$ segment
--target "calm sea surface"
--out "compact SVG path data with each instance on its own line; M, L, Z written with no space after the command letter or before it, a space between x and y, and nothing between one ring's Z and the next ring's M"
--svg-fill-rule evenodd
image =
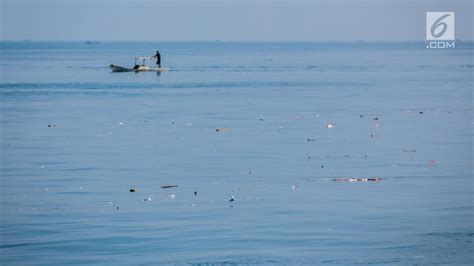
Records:
M0 48L0 158L1 192L0 265L128 264L433 264L473 265L474 261L473 97L474 43L458 43L456 49L426 49L424 43L382 43L360 42L334 43L114 42L91 45L63 42L2 42ZM110 73L108 63L132 67L134 56L153 56L157 48L162 53L162 65L172 70L164 73ZM381 178L381 182L347 182L332 179ZM174 188L160 188L166 185L179 185Z

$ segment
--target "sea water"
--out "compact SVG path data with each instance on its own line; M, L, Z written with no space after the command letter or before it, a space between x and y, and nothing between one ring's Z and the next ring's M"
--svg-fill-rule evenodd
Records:
M473 115L473 43L458 42L455 49L427 49L424 43L330 42L305 43L247 42L105 42L87 45L81 42L25 42L1 42L0 57L0 159L1 189L0 265L105 264L367 264L472 264L474 247ZM160 49L163 67L170 67L170 72L110 73L108 63L132 68L134 57L152 56ZM347 182L352 178L381 178L379 182ZM167 185L178 185L173 188L160 188Z

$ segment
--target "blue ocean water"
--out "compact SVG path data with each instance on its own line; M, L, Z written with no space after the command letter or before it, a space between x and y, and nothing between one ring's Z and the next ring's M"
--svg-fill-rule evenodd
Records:
M443 264L470 265L474 263L473 97L474 43L458 42L455 49L426 49L423 43L330 42L305 43L249 42L105 42L93 45L77 42L2 42L0 48L0 156L1 191L0 265L129 264ZM108 63L132 67L134 56L152 56L158 48L162 55L162 65L171 69L163 73L110 73ZM333 179L381 177L381 182L337 182ZM160 188L165 185L179 185L175 188Z

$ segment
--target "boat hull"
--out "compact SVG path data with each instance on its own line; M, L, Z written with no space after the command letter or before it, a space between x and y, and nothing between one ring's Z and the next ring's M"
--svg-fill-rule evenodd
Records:
M145 66L140 66L137 68L129 68L111 64L109 64L110 69L111 67L112 72L142 72L146 71L157 72L162 72L169 71L169 68L156 68Z

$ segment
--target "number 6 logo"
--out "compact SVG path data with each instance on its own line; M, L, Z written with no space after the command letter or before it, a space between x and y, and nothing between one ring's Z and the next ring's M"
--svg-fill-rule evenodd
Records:
M454 40L454 12L426 12L426 40Z
M431 27L431 35L437 38L441 37L446 32L448 25L444 22L442 22L444 19L450 16L450 14L445 14L436 20ZM442 30L437 33L436 34L436 29L437 29L442 26L443 27Z

